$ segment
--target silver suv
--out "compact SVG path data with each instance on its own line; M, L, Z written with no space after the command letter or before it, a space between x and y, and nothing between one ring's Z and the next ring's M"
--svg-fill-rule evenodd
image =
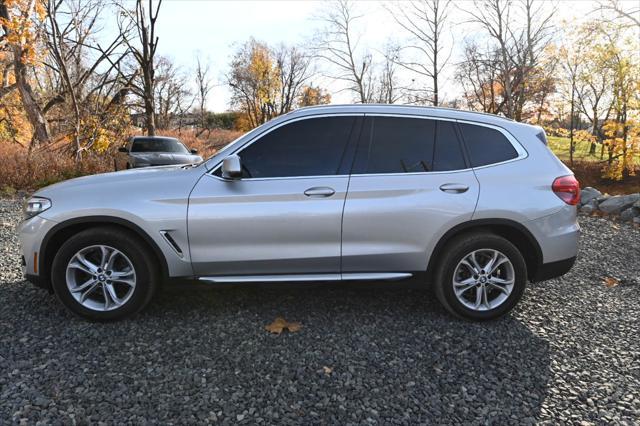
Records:
M438 299L449 312L473 320L493 319L511 310L522 296L527 282L544 280L564 274L572 267L577 253L579 227L575 216L580 188L572 173L549 151L542 129L491 115L437 108L374 105L308 107L279 117L242 136L200 165L153 167L77 178L39 190L26 204L21 236L26 279L53 292L71 312L93 320L116 320L143 310L161 282L197 280L209 283L363 280L395 280L416 276L433 285Z

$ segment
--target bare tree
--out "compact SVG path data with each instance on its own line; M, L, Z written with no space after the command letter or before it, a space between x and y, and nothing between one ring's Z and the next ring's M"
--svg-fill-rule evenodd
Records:
M318 36L314 48L316 56L322 59L332 66L330 77L346 82L349 90L353 92L360 103L369 103L373 101L372 80L372 54L368 52L360 52L359 45L359 38L354 31L354 23L363 16L355 14L353 1L348 0L336 0L328 5L323 15L318 18L327 26Z
M494 51L485 52L480 49L478 45L473 42L467 42L465 46L463 60L457 67L456 77L463 89L463 96L467 104L471 109L489 113L497 114L500 110L500 89L497 82L498 80L497 71L498 53Z
M174 119L177 117L179 121L185 113L191 108L195 99L192 94L188 89L187 79L186 75L167 58L160 56L157 60L155 66L154 93L154 97L156 109L156 127L159 129L168 129L174 127Z
M440 101L439 97L439 78L443 69L448 63L452 52L451 48L445 49L442 39L444 29L447 23L451 5L451 0L418 0L407 2L397 2L394 8L387 7L393 18L403 29L409 33L411 41L403 49L409 54L409 58L398 57L397 63L404 68L423 77L431 80L431 88L424 91L430 94L430 103L438 107Z
M380 70L376 84L373 89L375 96L375 102L380 103L393 104L402 100L405 96L407 89L401 86L398 76L398 68L400 47L389 40L385 46L384 57L384 61Z
M506 116L521 121L524 104L527 99L526 88L533 70L539 65L542 54L551 41L552 31L552 19L555 12L555 7L545 11L546 4L535 0L525 0L515 3L510 0L475 0L472 8L468 8L466 12L471 18L471 22L478 24L494 43L495 47L490 48L498 53L495 63L498 81L501 86L501 101L498 110ZM523 22L518 24L518 17Z
M198 110L200 130L197 135L198 136L208 127L207 122L207 115L206 106L209 94L212 89L212 86L209 74L210 72L209 64L203 64L199 56L196 59L196 82L197 88L196 97L196 101L198 105Z
M131 11L126 7L126 3L119 3L122 18L119 22L120 33L129 34L125 29L132 25L135 30L136 40L126 35L124 40L136 62L142 77L137 84L132 82L131 91L143 100L147 134L151 136L155 135L156 128L155 117L155 57L158 41L156 34L156 24L162 0L158 0L155 8L152 0L148 0L148 6L144 7L143 0L136 0L135 10ZM131 75L122 75L127 80Z
M283 114L292 110L295 106L297 100L301 94L302 89L305 84L312 75L310 59L298 46L292 46L280 45L275 52L275 63L280 80L280 92L278 104L279 114Z
M74 141L76 158L80 160L83 151L90 147L90 143L83 145L81 139L81 124L83 115L99 115L108 111L109 96L114 94L113 90L119 83L113 73L114 68L112 64L119 62L127 53L117 51L123 43L123 34L117 33L103 52L93 46L94 38L101 29L98 25L98 18L106 9L106 2L102 0L48 0L46 4L47 15L46 36L46 43L49 49L49 56L44 63L59 79L57 90L43 108L45 113L59 103L69 102L73 115L72 133ZM96 100L100 103L100 109L92 109L90 104ZM106 67L101 66L106 63Z
M626 21L625 26L630 27L634 26L640 28L640 3L636 2L623 2L619 0L598 1L599 6L597 10L605 12L612 12L618 18L623 21Z

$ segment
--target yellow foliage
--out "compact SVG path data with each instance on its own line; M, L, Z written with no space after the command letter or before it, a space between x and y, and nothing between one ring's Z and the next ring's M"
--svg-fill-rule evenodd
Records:
M7 43L16 47L20 53L20 61L25 64L32 65L36 65L41 57L44 53L42 48L38 46L38 28L39 22L43 21L46 17L46 11L45 0L3 0L8 12L8 18L0 18L0 24L6 27L7 31L6 38Z
M640 123L633 120L628 120L624 123L619 122L612 120L608 120L603 126L603 128L606 138L603 142L607 149L612 160L603 167L602 172L604 178L615 180L621 180L625 177L625 172L630 176L635 176L635 159L640 151Z

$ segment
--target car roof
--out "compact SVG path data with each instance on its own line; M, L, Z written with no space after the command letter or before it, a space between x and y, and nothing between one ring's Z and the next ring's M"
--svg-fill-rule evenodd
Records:
M172 140L179 141L179 139L174 137L164 136L134 136L130 139L133 140L146 140L159 139Z
M348 113L393 114L398 114L415 115L471 121L504 126L515 123L513 120L493 114L469 111L465 111L451 108L427 106L382 104L333 104L328 105L305 107L298 109L286 114L287 118L293 118L299 116Z

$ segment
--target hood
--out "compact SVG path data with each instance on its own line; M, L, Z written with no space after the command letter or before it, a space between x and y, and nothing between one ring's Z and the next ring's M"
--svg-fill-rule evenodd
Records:
M132 169L115 172L104 173L80 177L68 180L45 187L33 194L50 198L57 194L70 192L75 194L79 191L92 191L99 190L99 187L105 187L107 192L122 190L129 192L138 187L146 188L149 192L154 188L162 186L164 182L181 180L180 178L193 174L197 171L198 176L207 170L203 168L186 167L182 165L172 165L168 166L161 166Z

